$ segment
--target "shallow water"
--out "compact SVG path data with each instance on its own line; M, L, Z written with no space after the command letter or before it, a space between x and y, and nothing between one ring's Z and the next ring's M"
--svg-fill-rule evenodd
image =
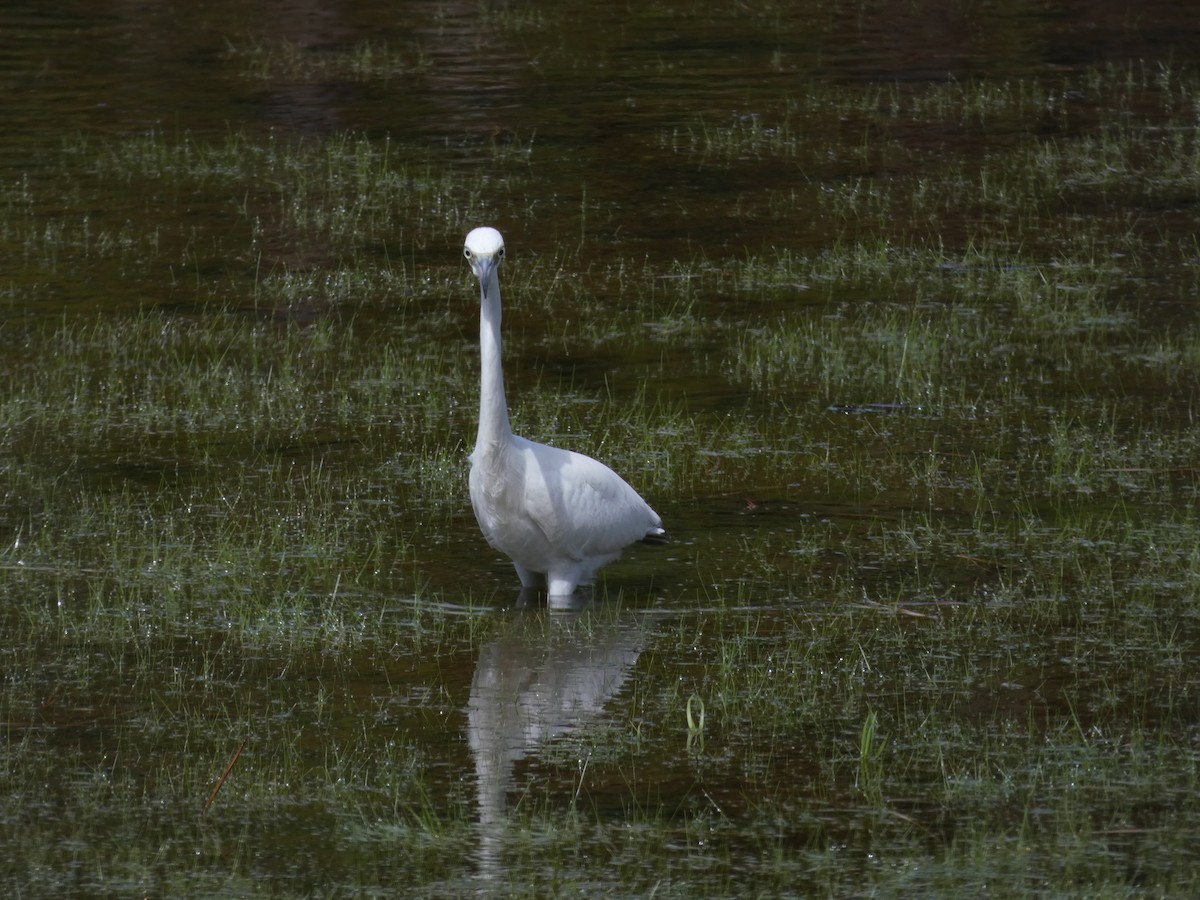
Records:
M5 672L5 883L22 893L241 893L273 878L272 892L581 893L985 890L1017 873L1028 890L1185 883L1198 863L1171 835L1197 825L1177 802L1195 787L1196 652L1194 411L1195 153L1181 152L1180 174L1105 182L1126 158L1089 143L1033 214L986 196L976 176L1026 142L1068 147L1131 121L1151 137L1130 166L1173 138L1195 145L1195 94L1168 97L1152 76L1114 112L1103 71L1187 73L1200 59L1200 26L1184 4L869 4L657 4L579 10L547 4L222 2L175 8L23 2L0 12L0 161L5 480L0 516ZM518 595L516 576L478 537L461 476L474 422L475 299L459 254L463 234L486 221L506 233L506 369L517 420L538 436L604 455L644 490L677 542L629 552L582 610L553 611ZM939 114L936 89L964 84L1046 93L1039 103ZM821 268L839 247L887 245L882 272ZM918 187L961 168L962 195L925 209ZM868 710L881 714L881 784L861 743ZM955 847L1010 846L966 877ZM211 795L241 740L247 751ZM975 262L976 243L1010 255ZM937 263L911 247L945 247Z

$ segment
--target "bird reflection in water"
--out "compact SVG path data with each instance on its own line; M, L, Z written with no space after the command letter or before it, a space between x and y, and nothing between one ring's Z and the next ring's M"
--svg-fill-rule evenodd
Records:
M516 610L501 635L482 648L471 687L468 711L468 738L476 769L481 843L481 862L485 871L495 865L498 843L507 820L507 795L514 786L514 771L519 761L535 754L553 738L577 730L596 718L626 682L643 646L643 633L636 619L612 607L586 605L567 611L527 604L533 592L523 591Z

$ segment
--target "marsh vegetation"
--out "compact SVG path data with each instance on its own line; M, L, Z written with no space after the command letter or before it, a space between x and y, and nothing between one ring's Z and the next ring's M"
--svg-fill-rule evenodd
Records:
M1114 58L1051 66L988 62L975 77L813 64L799 36L848 54L847 23L781 10L714 12L673 43L654 36L690 4L656 4L610 41L607 23L486 3L481 17L440 12L405 36L343 21L337 41L319 42L233 16L195 74L197 104L227 89L236 100L190 120L96 122L63 100L69 130L20 149L38 129L28 109L0 150L0 634L0 882L12 896L279 894L557 895L1179 893L1198 878L1200 539L1198 496L1200 57ZM592 605L566 615L520 604L509 563L486 549L470 513L465 477L478 382L476 298L459 252L464 232L486 222L506 232L506 370L515 430L605 459L653 503L677 541L667 552L635 552L605 572ZM588 86L585 115L549 112ZM713 35L729 32L746 53L731 61ZM487 45L496 72L480 75L476 49Z

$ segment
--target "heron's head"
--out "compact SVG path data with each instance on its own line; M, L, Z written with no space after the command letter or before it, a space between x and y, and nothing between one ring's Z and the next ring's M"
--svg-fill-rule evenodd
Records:
M482 294L486 297L490 285L491 275L504 258L505 250L503 238L498 230L486 226L473 229L466 237L464 248L464 255L470 265L473 272L480 282Z

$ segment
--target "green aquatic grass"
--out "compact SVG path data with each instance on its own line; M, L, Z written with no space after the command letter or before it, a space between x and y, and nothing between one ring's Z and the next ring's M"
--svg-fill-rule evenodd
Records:
M7 305L15 316L46 301L35 285L55 285L68 301L91 302L90 272L119 270L123 279L116 300L127 308L164 305L304 311L331 303L352 309L397 305L451 292L448 282L431 282L424 256L431 245L440 260L476 222L496 216L478 186L458 172L433 168L429 151L342 133L322 142L234 131L215 138L153 130L116 140L80 136L65 140L60 166L62 177L49 185L26 178L3 187L4 218L0 238L7 254L22 261L25 274ZM520 171L531 142L494 145L490 152L508 168ZM192 197L193 215L184 223L164 212L178 205L183 192ZM116 190L121 199L105 209L94 199ZM63 215L63 206L89 209L81 216ZM515 183L523 179L515 173L505 179Z
M776 390L791 384L839 403L945 403L945 396L933 396L947 369L968 369L971 379L953 380L957 406L991 401L997 392L1036 391L1031 382L1062 373L1111 368L1110 347L1132 332L1132 315L1122 306L1105 300L1126 284L1130 274L1125 268L1099 269L1082 259L1059 258L1046 265L1008 256L998 265L994 251L976 251L962 259L949 258L938 248L859 247L849 252L840 251L811 258L783 253L771 261L752 256L737 266L732 275L741 290L765 300L799 289L812 300L796 311L784 311L767 322L742 333L732 363L733 375ZM847 299L819 318L811 313L831 284L848 293Z
M389 84L397 80L428 72L432 63L419 43L398 47L385 40L357 42L349 46L333 46L326 44L304 45L285 38L277 40L227 40L224 59L238 69L244 79L268 83L318 83L335 80Z
M186 134L174 137L152 132L135 139L109 144L102 149L96 176L128 181L165 179L216 185L225 189L258 243L285 239L328 242L334 258L362 242L377 242L381 234L405 247L405 238L427 240L458 233L487 210L481 208L478 190L469 190L463 178L448 172L434 172L428 158L385 140L382 144L344 133L322 142L267 138L263 140L246 133L233 133L214 143ZM94 159L98 154L85 143L70 150Z
M742 189L730 203L727 214L751 229L760 219L776 223L772 233L794 233L806 239L831 232L849 247L881 238L904 245L912 240L1002 243L1019 251L1064 240L1073 255L1082 241L1100 264L1155 252L1163 234L1187 228L1181 223L1154 223L1159 211L1185 208L1196 188L1195 72L1145 62L1091 68L1056 82L1049 79L986 79L859 88L818 84L770 113L754 110L735 114L730 124L702 121L660 132L660 147L716 169L764 170L757 187ZM1000 151L979 156L971 147L1000 147Z

